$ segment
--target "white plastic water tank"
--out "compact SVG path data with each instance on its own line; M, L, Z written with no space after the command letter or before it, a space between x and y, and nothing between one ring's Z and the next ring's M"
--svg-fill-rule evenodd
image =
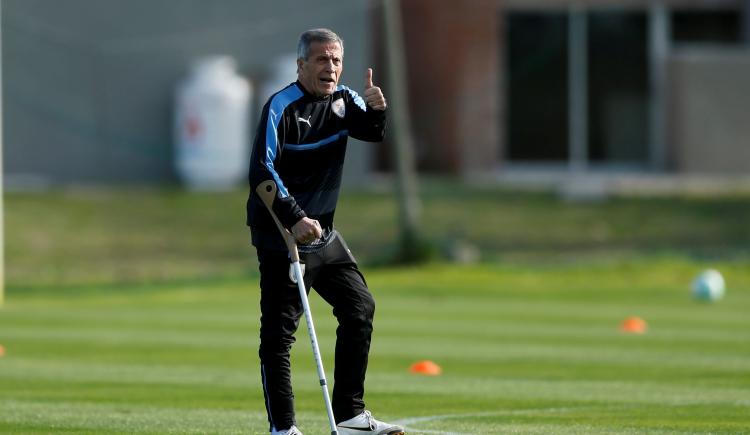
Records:
M176 141L175 156L177 173L188 188L194 190L226 190L236 186L247 174L249 159L248 133L249 105L251 94L251 87L249 82L237 74L235 60L226 56L213 56L200 59L193 64L189 76L177 86L174 124Z
M258 94L258 103L261 109L271 95L279 91L297 79L297 67L296 63L297 57L296 53L287 53L277 57L270 63L270 67L265 72L265 80L262 81Z

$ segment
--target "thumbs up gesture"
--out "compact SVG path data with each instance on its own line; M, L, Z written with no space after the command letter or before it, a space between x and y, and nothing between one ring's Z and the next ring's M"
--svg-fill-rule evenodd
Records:
M375 110L383 111L386 109L387 105L385 98L380 88L381 87L374 86L372 81L373 71L371 68L367 68L365 87L363 96L366 104Z

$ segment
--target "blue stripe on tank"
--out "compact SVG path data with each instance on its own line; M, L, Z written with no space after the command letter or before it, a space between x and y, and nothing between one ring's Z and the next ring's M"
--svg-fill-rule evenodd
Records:
M288 190L284 185L274 167L273 163L279 150L278 135L278 126L284 111L288 105L303 96L302 92L296 84L291 84L281 91L274 95L269 105L268 117L266 129L266 157L264 163L276 182L280 196L283 198L289 196Z
M331 136L321 140L314 143L304 144L286 144L284 149L299 151L303 150L307 150L319 148L323 146L348 136L348 130L342 130L337 133Z
M366 106L364 101L361 96L358 95L358 93L351 89L346 86L340 85L337 86L337 91L341 91L343 90L349 93L357 106L359 106L363 111L366 110Z

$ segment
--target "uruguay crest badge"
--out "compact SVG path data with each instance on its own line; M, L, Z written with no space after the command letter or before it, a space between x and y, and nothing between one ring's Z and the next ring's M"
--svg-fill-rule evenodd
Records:
M339 98L332 103L332 110L338 117L343 118L344 118L345 114L345 104L342 98Z

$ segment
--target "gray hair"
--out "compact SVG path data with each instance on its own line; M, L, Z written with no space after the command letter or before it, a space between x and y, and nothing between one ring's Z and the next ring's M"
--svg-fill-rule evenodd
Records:
M333 43L337 43L341 46L342 57L344 50L344 44L342 39L335 33L329 29L323 28L318 28L316 29L311 29L304 32L300 35L297 50L297 58L299 59L306 60L309 56L311 42Z

